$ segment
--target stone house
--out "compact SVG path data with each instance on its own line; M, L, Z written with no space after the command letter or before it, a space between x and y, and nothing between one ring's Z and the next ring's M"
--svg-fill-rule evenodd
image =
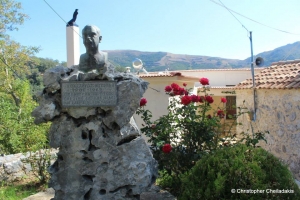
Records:
M244 102L249 111L254 111L254 101L256 105L256 119L251 120L249 116L245 115L238 117L238 121L243 124L237 127L237 133L246 132L251 133L252 129L254 133L260 131L269 131L269 134L266 135L267 143L260 141L259 145L273 154L285 162L293 173L296 179L300 180L300 60L295 60L293 61L289 61L272 63L270 67L266 68L259 73L255 75L255 88L256 94L254 99L254 91L252 85L252 79L248 79L240 83L236 86L237 106L241 106Z

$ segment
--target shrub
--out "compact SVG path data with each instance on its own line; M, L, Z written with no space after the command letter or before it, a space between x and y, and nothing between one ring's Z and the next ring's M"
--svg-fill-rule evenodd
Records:
M281 163L279 159L275 157L270 153L261 148L255 148L241 144L233 147L225 147L205 156L200 160L196 164L191 170L182 177L182 190L179 199L187 200L206 199L289 199L299 199L300 191L291 174L287 167ZM293 194L270 193L270 190L277 190L294 190ZM250 190L264 190L264 193L242 193L237 189ZM231 189L236 189L234 194Z
M158 162L161 177L157 183L163 188L167 190L177 197L181 185L180 176L190 170L195 164L199 160L204 156L225 145L229 146L233 144L229 141L235 136L230 131L224 136L225 124L220 123L224 117L226 112L225 108L226 98L222 97L221 102L215 111L211 111L214 99L209 93L209 80L206 78L202 78L198 81L202 84L202 88L199 94L190 94L184 82L182 87L175 83L165 87L166 94L170 96L170 102L168 108L168 114L162 116L155 121L151 121L152 116L151 112L145 108L147 102L146 98L142 98L140 104L141 107L137 110L137 114L139 114L144 122L144 127L140 129L145 135L149 137L150 147L154 157ZM255 146L258 140L264 139L264 133L254 134L250 136L246 134L243 139L246 144ZM235 118L229 128L236 124ZM239 115L247 113L244 110L236 115ZM230 140L225 140L221 137L225 137Z

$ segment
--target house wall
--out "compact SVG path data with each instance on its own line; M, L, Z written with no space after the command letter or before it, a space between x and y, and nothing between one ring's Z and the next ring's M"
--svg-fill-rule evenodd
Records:
M261 131L268 131L271 133L267 135L266 134L267 144L264 142L260 142L259 145L285 162L298 180L300 179L300 94L300 89L287 90L273 89L261 89L257 91L257 117L255 122L251 121L248 115L243 115L238 118L238 122L240 122L244 125L237 126L237 133L246 132L251 133L251 123L255 133L256 132ZM236 91L237 97L237 106L241 106L245 99L245 105L249 110L253 110L253 91L248 89Z
M194 82L198 80L196 79L190 79L182 77L175 76L173 77L146 77L141 79L143 79L148 82L149 82L148 88L145 93L143 97L147 99L147 103L145 108L151 111L153 116L152 120L157 120L160 116L168 114L167 113L167 108L169 104L169 97L170 96L165 93L165 88L167 85L171 85L172 83L176 83L180 86L183 87L183 83L187 84L186 88L193 88L194 86ZM139 115L134 115L135 120L139 128L143 128L142 127L143 122Z
M210 82L210 86L218 86L235 85L245 80L246 79L251 78L251 73L250 69L246 70L236 69L238 70L229 69L231 70L185 70L179 71L183 76L187 76L200 77L198 78L204 77L208 78ZM261 71L264 68L256 68L255 70L255 74Z

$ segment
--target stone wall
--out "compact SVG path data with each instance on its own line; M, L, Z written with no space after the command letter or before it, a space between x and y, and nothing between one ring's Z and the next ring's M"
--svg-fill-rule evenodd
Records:
M6 155L0 156L0 182L3 181L10 182L17 181L29 175L31 175L32 169L32 168L30 164L25 162L26 158L30 157L30 153L17 153L19 154ZM51 153L52 162L54 162L54 159L58 150L52 148ZM36 155L39 153L37 151L36 153L32 153L32 156ZM43 155L43 151L42 149L42 153Z
M254 132L263 131L269 131L271 134L266 135L267 143L263 141L258 144L262 147L284 161L288 166L298 180L300 180L300 106L300 89L295 90L263 89L259 89L257 92L257 115L255 122L251 121L248 115L239 116L238 120L242 125L237 126L237 133L246 132L251 133L253 127ZM245 105L250 111L253 110L253 91L249 89L244 90L237 90L237 106L241 106L245 99Z

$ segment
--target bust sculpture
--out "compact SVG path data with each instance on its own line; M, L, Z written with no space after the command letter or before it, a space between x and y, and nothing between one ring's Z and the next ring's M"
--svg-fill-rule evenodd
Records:
M83 72L85 73L90 72L95 72L99 74L99 75L103 75L107 70L107 53L99 51L98 47L100 42L101 42L102 38L99 28L93 25L88 25L84 27L82 31L83 43L84 44L86 49L86 53L85 53L80 56L79 68L78 69Z

